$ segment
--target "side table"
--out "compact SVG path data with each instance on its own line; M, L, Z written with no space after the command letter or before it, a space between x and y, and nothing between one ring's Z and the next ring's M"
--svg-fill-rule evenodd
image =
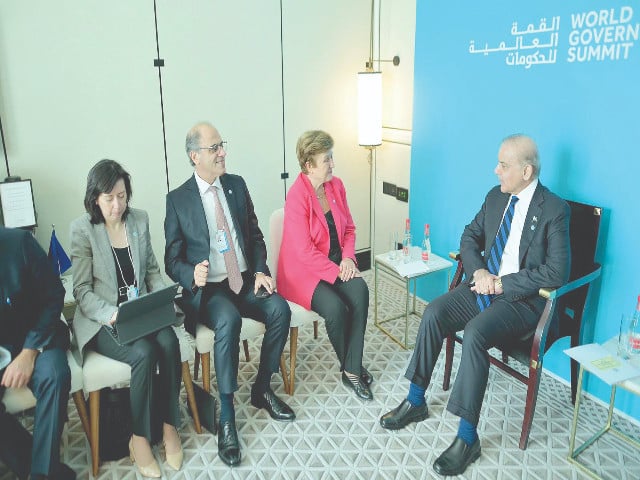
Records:
M410 344L408 339L410 316L421 314L416 311L416 286L417 280L438 271L447 270L453 266L452 262L433 253L425 265L419 258L420 252L417 248L412 254L413 261L406 264L403 262L401 252L397 251L398 260L390 260L390 252L376 255L374 261L374 324L383 332L403 348L408 349L412 348L414 344ZM405 312L398 315L383 319L379 318L378 304L379 296L379 284L382 276L403 287ZM386 322L404 318L404 341L396 336L384 326ZM447 285L449 282L449 272L447 272ZM411 289L413 293L413 302L411 302Z
M640 441L629 436L612 425L612 421L616 391L618 387L628 391L636 395L640 395L640 376L629 378L618 383L612 383L594 366L593 361L577 358L570 354L580 365L579 375L569 447L568 460L594 478L602 479L597 473L579 461L578 456L607 432L612 433L626 442L640 450ZM582 390L582 383L585 371L594 374L611 386L611 391L606 424L580 446L575 447L575 441ZM609 340L602 346L612 360L621 364L626 362L617 357L617 346L618 340L616 336ZM625 361L631 366L640 369L640 357Z

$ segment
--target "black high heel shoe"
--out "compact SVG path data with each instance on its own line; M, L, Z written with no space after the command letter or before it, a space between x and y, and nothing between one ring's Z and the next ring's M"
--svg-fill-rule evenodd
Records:
M343 371L342 376L342 380L343 384L353 390L358 397L364 400L372 400L373 396L371 391L368 386L365 384L360 376L353 382Z

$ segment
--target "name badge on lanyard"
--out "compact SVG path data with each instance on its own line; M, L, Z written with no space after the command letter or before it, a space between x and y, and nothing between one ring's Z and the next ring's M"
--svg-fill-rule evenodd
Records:
M224 229L219 229L216 233L216 248L219 253L226 253L230 249L227 235Z

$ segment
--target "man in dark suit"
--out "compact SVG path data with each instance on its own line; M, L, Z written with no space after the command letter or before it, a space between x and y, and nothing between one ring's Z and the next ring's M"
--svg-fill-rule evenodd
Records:
M291 314L287 302L274 291L275 285L266 263L266 247L247 187L242 177L226 173L225 160L226 156L225 145L217 129L208 123L198 123L188 133L186 139L186 152L196 172L184 184L169 193L166 200L165 235L166 239L165 264L167 274L183 287L183 304L186 308L186 328L193 332L198 321L215 331L214 360L221 405L218 447L220 458L229 465L239 465L241 457L236 428L232 394L238 389L237 380L239 356L239 339L242 315L265 323L266 331L263 339L258 374L251 391L251 403L258 408L265 408L272 418L282 421L293 421L296 415L270 388L271 375L278 371L279 361L287 338Z
M10 352L12 360L4 369L0 368L0 400L6 388L21 388L27 386L36 398L33 439L14 417L6 413L4 405L0 402L0 457L22 479L31 471L31 478L75 478L75 474L67 466L60 463L60 439L66 418L71 376L66 354L69 343L69 329L61 320L65 292L59 277L54 272L43 249L39 246L31 233L23 230L0 227L0 345Z
M568 204L538 182L540 168L537 146L531 138L523 135L512 135L502 142L495 171L501 183L489 192L481 209L462 234L460 252L467 280L455 289L437 298L427 306L423 315L411 361L404 376L411 381L408 397L398 407L382 416L379 423L386 429L400 429L412 422L424 420L428 415L424 392L429 383L444 340L448 334L465 329L460 365L447 407L448 411L461 418L455 442L434 462L434 470L441 475L459 475L480 456L481 451L476 429L488 378L489 364L487 350L495 346L504 345L533 331L545 304L538 292L541 287L560 286L567 282L570 271L569 221L570 211Z

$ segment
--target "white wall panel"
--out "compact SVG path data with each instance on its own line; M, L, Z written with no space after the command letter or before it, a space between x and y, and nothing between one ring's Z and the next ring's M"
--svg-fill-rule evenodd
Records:
M70 221L84 211L83 203L87 172L101 158L111 158L121 162L132 175L134 193L132 205L149 210L154 251L161 257L161 220L155 208L165 186L156 70L152 67L155 47L152 4L145 2L105 2L81 0L54 2L40 0L25 2L0 2L0 105L12 174L32 179L39 224L36 237L46 249L53 222L64 248L71 246L68 237Z

